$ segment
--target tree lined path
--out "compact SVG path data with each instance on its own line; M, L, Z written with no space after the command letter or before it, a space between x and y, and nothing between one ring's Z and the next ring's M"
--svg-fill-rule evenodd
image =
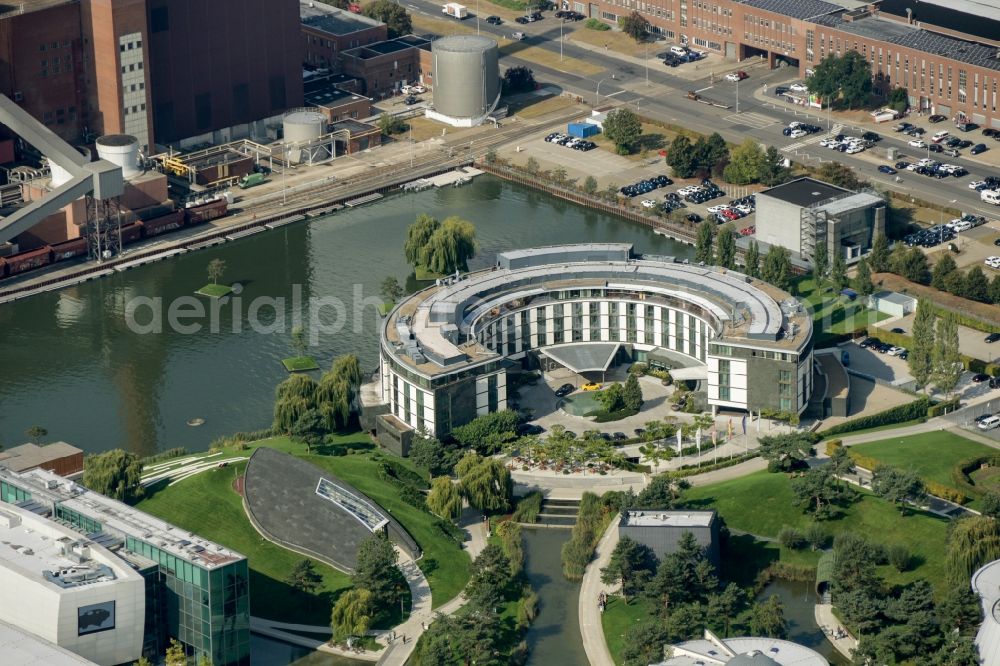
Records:
M602 592L610 594L613 590L601 581L601 569L608 566L613 551L619 539L618 525L620 516L616 515L613 519L596 547L594 560L588 565L581 584L578 605L579 621L583 645L591 666L614 666L615 664L608 647L604 633L598 599Z

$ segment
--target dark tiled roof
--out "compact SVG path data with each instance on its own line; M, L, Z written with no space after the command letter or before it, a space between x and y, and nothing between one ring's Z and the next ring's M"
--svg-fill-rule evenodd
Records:
M743 4L760 9L798 19L806 19L842 10L841 6L822 0L743 0Z
M847 190L824 182L809 178L800 178L789 182L763 191L759 193L796 205L804 207L850 192Z
M934 55L947 57L957 61L1000 71L1000 49L906 25L890 20L870 16L850 21L845 21L842 14L834 14L815 19L816 23L846 32Z
M906 8L912 9L913 19L923 24L936 26L985 39L1000 40L1000 9L996 9L991 18L988 10L982 14L971 13L951 7L947 0L937 3L915 0L882 0L878 6L881 12L906 18ZM965 3L957 7L975 9L974 3Z

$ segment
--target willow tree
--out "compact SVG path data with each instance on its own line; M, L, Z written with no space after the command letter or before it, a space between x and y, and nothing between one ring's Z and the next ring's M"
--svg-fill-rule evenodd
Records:
M355 588L347 591L341 595L333 609L331 619L334 643L341 643L352 637L360 637L365 635L371 626L374 607L372 594L368 589Z
M493 458L484 458L471 451L460 460L455 469L460 478L460 488L462 493L469 501L471 505L485 512L494 512L505 511L509 508L512 495L512 482L510 473L500 460Z
M447 520L455 520L461 515L462 505L462 499L460 489L447 477L443 476L435 478L432 482L431 488L426 500L427 508L436 515Z
M404 244L404 252L407 262L411 265L415 266L421 263L421 253L431 237L438 229L441 226L437 219L425 214L421 214L408 228L407 233L407 238Z
M349 385L345 380L335 377L325 377L320 382L316 392L316 401L318 410L324 426L327 430L334 430L341 429L348 425L350 419L352 400L352 396Z
M987 563L1000 558L1000 525L995 518L984 516L975 516L955 521L949 539L945 562L946 574L950 583L956 587L961 585L968 586L973 573Z
M459 270L468 271L467 261L475 256L477 247L475 235L475 228L473 224L456 216L452 216L445 219L428 239L421 250L419 264L431 271L442 274L449 274Z
M289 434L293 426L304 413L316 406L317 383L309 376L302 374L294 374L279 384L276 389L276 398L274 406L274 415L273 428Z

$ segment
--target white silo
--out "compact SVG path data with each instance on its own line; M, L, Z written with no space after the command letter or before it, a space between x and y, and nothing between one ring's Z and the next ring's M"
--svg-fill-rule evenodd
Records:
M434 88L434 108L426 113L428 117L459 127L469 127L481 124L499 103L501 89L499 71L497 42L489 37L473 35L452 35L434 41L432 45Z
M123 177L127 180L135 177L143 173L139 167L139 143L136 137L124 134L116 134L99 137L96 142L96 147L99 158L108 161L121 167Z
M319 142L319 138L326 133L327 120L325 115L312 107L290 111L283 118L283 129L286 159L294 163L311 163L325 158L330 152L329 141L324 144Z

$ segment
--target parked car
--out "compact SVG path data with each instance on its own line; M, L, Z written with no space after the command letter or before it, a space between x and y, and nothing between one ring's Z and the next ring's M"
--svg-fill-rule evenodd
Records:
M410 95L403 99L405 105L413 105L417 103L418 99L412 95Z
M569 394L572 393L575 387L571 384L567 383L560 386L555 392L556 397L564 397Z
M732 82L738 82L745 79L749 76L745 71L739 70L740 71L730 73L725 76L726 80Z
M584 384L581 388L582 391L596 391L602 389L602 384L594 382L589 382Z
M977 383L988 382L991 377L989 375L982 373L978 373L973 376L971 380L973 383Z
M524 16L519 16L514 19L515 22L519 24L524 25L528 24L530 22L528 18Z
M619 432L612 433L612 439L617 442L625 441L628 439L627 435L623 432Z
M497 25L501 25L503 21L499 16L489 16L485 19L488 24Z
M977 155L984 152L988 149L986 145L982 143L979 143L972 147L970 151L970 155Z
M977 427L981 430L986 431L994 429L1000 427L1000 417L994 416L996 415L992 415L977 423Z
M908 142L909 146L917 148L926 148L927 144L923 141L919 139L913 139Z
M1000 340L1000 332L992 332L985 337L984 342L990 344Z
M901 328L897 327L895 327L890 330L891 333L896 334L905 334L905 330Z
M797 82L790 85L789 89L794 92L803 93L808 91L808 86L803 83Z

